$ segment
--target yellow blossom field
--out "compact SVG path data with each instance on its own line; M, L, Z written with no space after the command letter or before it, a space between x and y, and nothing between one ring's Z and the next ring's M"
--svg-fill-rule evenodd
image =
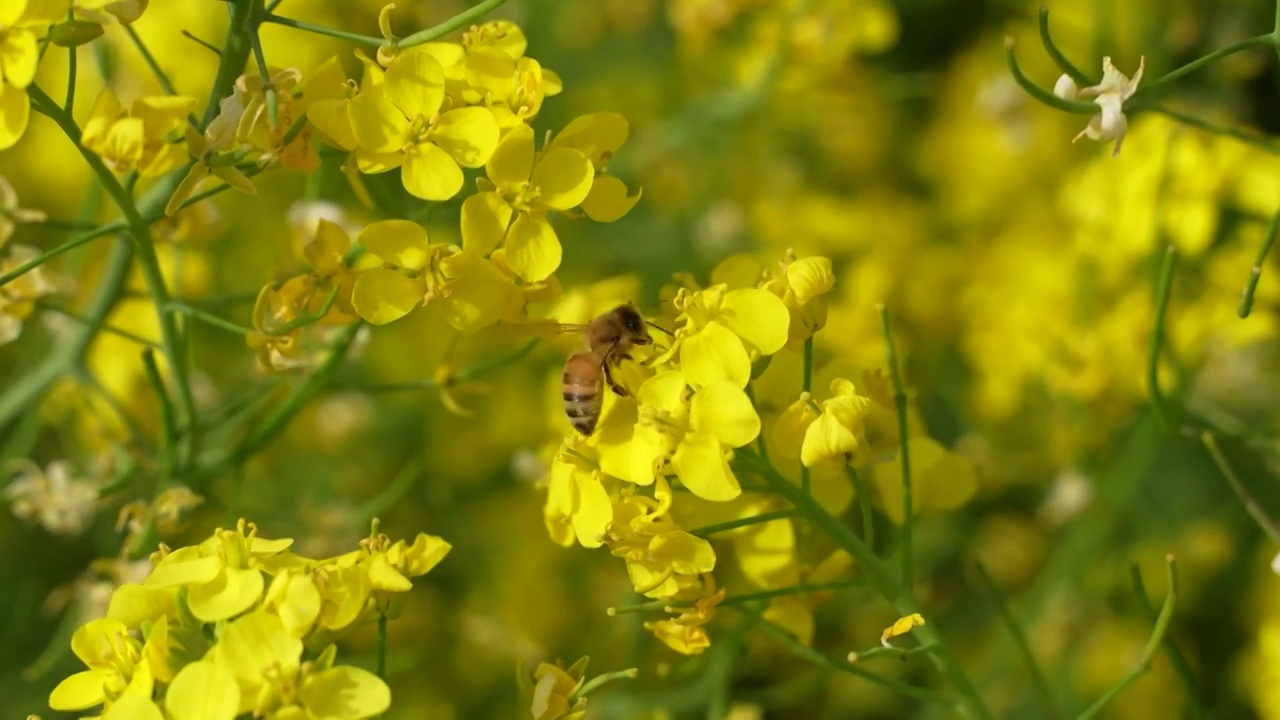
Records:
M1280 4L1265 0L1091 2L974 0L0 0L0 713L4 718L584 720L1280 718L1280 249Z

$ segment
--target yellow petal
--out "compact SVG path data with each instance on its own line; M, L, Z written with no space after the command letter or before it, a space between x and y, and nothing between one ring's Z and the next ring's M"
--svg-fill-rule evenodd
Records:
M852 430L840 422L836 416L828 412L824 412L806 430L801 450L801 461L807 468L828 461L844 461L847 454L854 454L858 448L858 440Z
M226 568L223 572L207 583L191 586L188 590L188 603L193 616L200 620L211 623L227 619L245 612L263 595L264 583L261 571L254 569Z
M573 476L576 498L575 509L572 515L572 524L579 543L584 547L591 548L600 547L606 530L612 521L612 504L608 494L598 476L579 470Z
M422 226L407 220L393 219L370 223L358 236L357 242L372 254L397 267L419 272L427 265L429 253L427 232Z
M103 715L101 720L164 720L164 715L148 695L126 694L111 705ZM180 717L174 716L173 720L185 720L196 717L207 717L203 716L186 715ZM232 719L235 715L216 716Z
M551 142L549 149L564 147L579 150L599 168L625 143L630 129L626 118L619 113L603 112L579 116L569 123Z
M28 95L25 90L0 82L0 150L6 149L14 145L23 136L29 120L30 106Z
M429 201L443 201L451 198L461 190L464 178L457 162L446 152L432 143L423 143L411 147L406 151L402 172L402 178L405 189L415 196Z
M165 615L177 617L177 598L174 590L158 588L135 583L127 583L115 589L109 604L107 616L122 623L128 628L139 628L143 622L153 622Z
M560 266L562 249L559 240L546 217L522 212L517 215L506 236L506 256L511 269L524 280L531 282L539 282L550 276Z
M693 431L710 433L721 443L735 448L744 446L754 440L759 434L761 426L760 419L745 392L735 384L722 381L706 385L696 393L691 401L690 424Z
M520 191L522 184L530 179L534 163L534 138L532 129L528 125L519 124L507 132L486 164L486 172L490 180L504 193L516 194Z
M368 91L362 92L351 100L348 107L348 114L355 142L361 149L377 154L399 152L408 141L409 121L385 95L381 85Z
M307 262L320 277L328 277L335 273L342 264L342 258L351 248L351 241L342 227L328 220L320 219L314 235L303 245L303 253Z
M264 672L277 672L283 677L288 677L299 668L303 647L302 641L290 635L278 617L260 609L243 616L226 625L218 642L206 657L234 674L240 681L255 684L261 683Z
M373 152L357 146L354 154L358 170L363 173L370 174L385 172L402 166L404 158L404 152L399 148L391 152Z
M810 424L820 415L813 407L809 398L806 394L786 408L775 421L772 432L772 448L785 458L793 459L799 456L805 434Z
M685 338L681 344L680 355L681 366L690 384L699 387L722 381L726 381L744 389L750 377L750 365L747 353L739 337L719 322L712 321L699 331Z
M83 710L103 703L105 699L104 684L108 678L100 671L84 671L73 674L61 681L52 692L49 699L49 704L52 709L60 711L74 711Z
M240 692L234 674L210 661L200 661L186 665L173 680L165 695L165 707L171 720L232 720L236 716L240 700Z
M452 549L452 545L440 537L420 532L415 538L413 544L404 550L404 564L405 572L411 577L416 577L424 575L429 572L442 561Z
M735 554L744 576L759 588L779 588L797 584L800 579L795 554L795 535L793 523L788 518L751 526L734 537Z
M346 98L346 83L347 79L338 55L333 55L313 71L304 84L303 97L306 104L308 120L312 120L311 113L316 102L340 100Z
M581 152L570 148L559 148L547 152L534 167L532 175L532 184L540 190L539 202L553 209L566 210L577 206L587 197L593 183L594 171L590 162Z
M487 95L499 102L506 102L516 88L516 60L497 48L477 47L471 49L466 55L465 77L468 84L483 96Z
M409 278L390 268L376 268L361 272L356 278L352 292L352 304L357 313L367 321L375 325L383 325L402 318L422 303L425 287L420 279Z
M781 299L765 290L754 288L742 288L725 293L722 303L720 320L736 334L751 344L763 354L770 355L778 351L787 343L790 314Z
M39 56L36 34L23 28L6 28L0 44L0 67L3 71L3 82L24 89L33 81Z
M172 553L159 563L146 578L144 582L147 587L162 588L210 582L221 570L223 563L218 557L201 557L199 549L193 547L180 549Z
M679 371L669 370L663 370L646 380L637 391L636 395L638 400L642 405L656 408L665 412L673 414L680 413L684 407L687 384L684 374Z
M810 257L797 260L789 265L786 272L788 285L795 294L797 302L804 305L814 298L830 291L834 285L834 275L831 262L827 257Z
M386 94L387 99L409 119L417 117L429 118L438 112L445 98L444 71L440 64L432 54L418 49L411 49L398 55L386 71L381 86Z
M447 153L461 166L473 168L482 167L491 157L499 142L499 127L491 111L483 107L467 107L445 112L432 129L430 140Z
M465 251L446 258L440 262L441 271L449 280L438 303L446 321L460 332L471 333L493 324L520 305L520 291L496 269L491 262L469 251Z
M385 682L372 673L357 667L342 665L311 675L303 684L299 692L299 699L308 712L309 717L339 720L374 717L382 714L389 708L391 701L390 689Z
M581 208L586 215L597 222L614 222L627 214L639 201L642 193L638 191L635 195L628 195L628 190L625 184L617 178L609 175L597 175L586 198L581 202Z
M654 538L649 547L648 554L655 562L668 565L677 573L692 575L714 571L716 560L716 555L709 542L703 539L682 531L666 532Z
M654 483L659 462L669 451L669 440L654 427L645 425L605 423L598 432L599 465L602 471L611 476L637 485L646 486Z
M349 112L350 102L345 99L325 99L311 102L307 109L307 121L319 132L321 139L334 146L346 150L353 150L357 143Z
M482 256L487 256L503 241L512 218L513 208L496 192L480 192L465 199L461 208L461 232L464 249Z
M730 469L720 442L710 433L691 433L682 440L671 459L671 463L684 486L699 497L714 501L730 501L741 493L740 485Z
M921 615L917 613L900 618L882 632L881 644L888 646L888 641L892 638L900 636L908 633L915 628L926 625L925 621Z

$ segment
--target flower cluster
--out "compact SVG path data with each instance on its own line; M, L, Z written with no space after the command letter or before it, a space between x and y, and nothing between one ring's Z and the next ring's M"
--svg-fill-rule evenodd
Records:
M233 529L220 529L201 544L170 550L164 546L151 558L154 566L142 582L124 582L112 595L106 616L84 624L72 636L71 648L88 668L63 680L49 696L52 709L75 712L99 707L106 718L232 718L247 712L256 717L374 717L390 706L390 690L380 677L356 666L339 664L335 639L374 619L395 616L403 593L447 555L451 546L438 537L421 534L411 543L391 540L376 530L351 553L323 560L304 558L289 551L292 540L259 538L256 526L243 520Z

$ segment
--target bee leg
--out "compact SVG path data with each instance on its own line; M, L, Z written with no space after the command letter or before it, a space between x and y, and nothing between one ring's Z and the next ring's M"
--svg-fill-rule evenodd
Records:
M629 393L626 389L614 380L610 371L608 361L602 365L606 383L614 393L621 397L628 397Z

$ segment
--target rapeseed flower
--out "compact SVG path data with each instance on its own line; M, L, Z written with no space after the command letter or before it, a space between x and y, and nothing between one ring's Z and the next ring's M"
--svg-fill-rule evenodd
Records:
M491 111L481 107L445 108L444 70L437 59L427 51L415 49L399 54L387 69L381 83L365 88L350 101L349 114L357 147L356 156L361 171L368 173L384 172L400 166L405 189L418 198L439 201L450 199L463 188L463 175L460 166L481 167L487 162L498 144L499 129Z
M1115 141L1112 156L1119 155L1127 127L1127 118L1124 112L1124 104L1136 91L1144 73L1145 57L1140 58L1139 67L1131 79L1115 68L1110 57L1103 57L1103 80L1097 85L1079 89L1069 75L1062 75L1055 85L1054 93L1060 97L1073 100L1079 97L1093 97L1095 102L1100 108L1100 112L1092 116L1086 128L1075 137L1073 143L1084 137L1097 141Z
M677 322L682 324L671 351L678 349L680 366L691 386L698 387L723 381L744 389L750 378L752 361L762 356L771 355L784 347L788 339L790 315L784 302L769 291L756 288L728 289L721 284L702 290L681 289L672 301L679 314Z
M562 252L560 242L547 216L554 211L564 212L578 206L588 196L594 177L593 164L581 151L570 147L547 148L540 155L535 153L533 129L521 123L509 130L485 165L488 182L480 182L481 191L463 201L461 227L464 248L484 257L503 244L507 264L522 279L533 283L544 280L560 266Z
M182 165L186 159L186 148L179 140L188 115L195 106L195 98L184 96L150 96L136 99L126 111L111 89L105 87L99 94L83 129L81 143L102 158L107 167L118 173L125 173L136 169L142 177L160 176Z
M31 223L38 223L46 220L46 215L43 211L19 207L19 198L11 183L4 177L0 175L0 246L4 245L12 236L17 225Z
M403 220L386 220L370 224L359 234L358 241L370 257L380 259L383 264L360 271L352 287L352 305L359 315L374 325L382 325L401 318L420 305L436 304L449 324L461 332L473 332L492 324L508 314L519 301L519 292L488 260L473 251L446 244L429 244L425 229L415 223Z
M62 19L66 12L48 7L49 3L27 0L8 0L0 5L0 151L12 147L25 133L30 114L30 101L26 88L32 83L40 57L38 39L48 25Z
M19 475L6 484L2 495L16 517L37 523L53 534L73 537L82 534L94 519L98 505L99 483L76 476L68 460L54 460L44 470L29 460L22 459L13 462L13 466L20 470Z
M122 622L108 618L102 618L88 623L77 629L71 640L72 651L88 668L63 680L51 693L49 703L53 709L63 711L78 711L104 705L109 709L111 704L128 695L150 699L155 682L149 663L150 654L145 646L132 636Z

